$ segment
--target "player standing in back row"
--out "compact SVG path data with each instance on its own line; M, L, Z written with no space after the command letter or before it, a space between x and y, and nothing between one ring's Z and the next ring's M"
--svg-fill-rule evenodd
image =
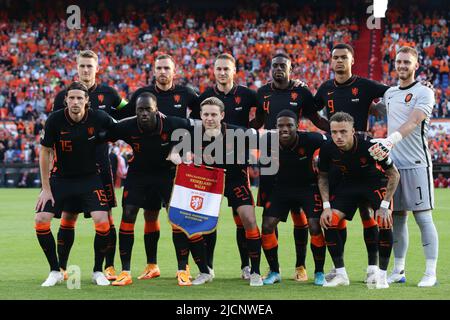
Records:
M435 101L434 94L432 90L415 80L415 72L419 67L417 50L410 47L402 47L397 52L395 66L399 79L399 86L390 88L384 95L384 101L387 107L388 132L389 136L385 139L377 139L371 140L378 143L371 148L371 154L376 160L380 160L390 155L400 172L400 183L394 196L393 228L394 236L394 269L388 280L390 282L405 282L405 260L408 244L407 211L412 211L421 232L422 243L426 260L426 266L425 275L419 283L418 287L431 287L437 283L436 272L436 267L438 255L438 235L432 217L432 210L434 206L434 187L432 177L432 167L431 156L428 148L427 135L429 127L430 117Z
M95 110L103 110L115 119L123 118L124 116L122 109L126 104L126 100L122 99L116 90L109 86L96 83L96 75L99 70L97 54L90 50L80 51L77 57L77 68L79 80L89 89L89 108ZM96 161L100 171L100 175L106 195L109 208L108 215L111 229L109 235L109 240L107 252L105 256L105 274L108 280L115 280L116 276L114 266L114 261L117 237L112 215L112 208L117 206L114 189L113 178L109 156L108 144L104 143L97 146L96 155ZM58 239L57 244L60 267L62 271L66 270L68 258L74 241L74 229L78 214L82 211L79 201L74 200L70 200L65 203L60 226L58 233ZM53 106L53 111L57 111L66 107L65 98L67 91L65 88L56 95Z
M138 89L132 95L129 102L124 108L127 115L132 116L136 115L136 106L138 97L144 92L148 92L156 96L158 109L163 114L169 116L174 116L182 118L189 118L200 119L200 103L197 94L189 87L175 84L174 80L176 68L174 58L167 54L161 54L156 57L154 63L154 69L155 83ZM159 211L162 207L162 202L154 197L145 205L147 205L144 209L145 229L144 234L145 244L147 255L147 264L139 279L150 279L158 275L160 271L157 261L157 247L160 236ZM173 235L174 239L178 237L177 230L173 230Z
M335 78L323 82L319 88L315 96L315 103L318 110L324 109L328 119L338 112L345 112L349 114L353 117L355 130L360 133L364 133L368 131L368 119L370 114L375 115L385 114L385 109L383 105L371 103L374 99L381 98L389 87L375 81L357 76L352 74L352 66L354 63L354 49L348 44L341 43L335 45L331 51L331 68L335 74ZM377 271L378 258L377 253L376 236L378 227L371 211L365 204L360 204L359 209L364 231L364 239L366 246L368 257L368 264L365 282L374 280L374 277ZM342 177L339 171L336 167L332 167L330 171L330 188L333 190L339 184ZM338 228L344 247L347 237L346 220L341 220ZM332 271L325 276L329 282L336 273L333 268Z
M259 128L264 125L264 128L268 130L276 129L276 125L277 121L276 117L278 113L286 109L295 113L299 119L303 117L307 117L320 129L328 131L329 127L327 121L320 116L315 109L314 104L314 99L311 92L305 86L298 86L297 80L291 79L292 63L288 55L282 53L274 55L271 61L271 71L272 81L258 89L257 93L258 97L258 105L255 118L251 123L252 128ZM294 238L296 250L296 267L294 277L296 281L303 282L308 280L305 266L305 262L308 238L308 221L306 215L298 208L291 208L291 215L294 226ZM258 193L258 206L265 207L271 195L275 180L275 176L261 175Z
M217 56L214 65L214 73L216 85L210 88L206 89L200 97L200 101L204 101L207 97L218 97L225 104L225 116L223 122L242 127L249 128L250 114L252 108L256 108L258 103L256 92L246 87L239 85L234 82L234 77L236 73L236 66L235 59L229 54L225 53ZM244 226L237 211L233 208L233 216L236 226L236 238L241 260L241 278L246 280L250 279L251 272ZM207 262L210 269L213 270L213 258L217 234L216 229L213 233L203 235L207 246Z

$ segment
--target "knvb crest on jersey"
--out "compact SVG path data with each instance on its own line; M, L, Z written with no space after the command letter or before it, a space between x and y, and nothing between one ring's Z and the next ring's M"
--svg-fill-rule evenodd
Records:
M412 100L413 95L414 94L411 93L407 94L405 98L405 102L408 103Z
M304 148L299 148L298 151L299 156L304 156L305 155L305 151Z
M94 127L89 127L87 128L88 136L93 136L94 134Z
M233 99L235 99L235 102L238 106L241 102L241 97L239 96L237 96Z
M169 138L167 133L161 133L161 140L165 142L165 141L169 140L167 139Z
M173 96L175 103L179 104L178 103L180 102L181 98L181 96L177 94Z
M296 92L292 92L291 95L291 100L296 100L298 97L298 93Z
M224 188L224 170L217 168L209 168L192 164L187 165L183 163L178 166L169 207L169 220L172 225L182 230L189 237L205 232L211 232L216 229Z
M100 94L99 93L98 98L99 103L103 103L104 99L104 95L102 94Z
M359 91L360 90L356 87L355 87L353 88L352 89L352 95L357 96Z

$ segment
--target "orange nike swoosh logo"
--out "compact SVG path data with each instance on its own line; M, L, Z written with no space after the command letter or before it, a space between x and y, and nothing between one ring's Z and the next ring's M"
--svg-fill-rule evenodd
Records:
M63 131L59 133L62 135L67 134L71 133L69 132L65 132Z

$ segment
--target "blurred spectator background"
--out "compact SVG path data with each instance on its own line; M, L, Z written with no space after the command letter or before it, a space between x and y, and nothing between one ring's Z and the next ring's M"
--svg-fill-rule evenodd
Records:
M82 30L69 30L66 25L68 1L22 1L2 1L0 7L0 164L37 163L39 155L39 134L51 109L54 97L65 85L77 79L75 57L80 50L91 49L99 55L100 70L97 81L115 87L123 97L128 98L136 89L153 81L152 65L158 53L170 53L177 62L176 83L191 85L199 94L214 83L212 64L216 55L225 51L233 54L237 62L236 82L256 90L269 80L270 56L279 51L289 52L293 61L293 76L306 82L313 93L324 80L334 77L329 64L331 47L338 42L355 43L361 35L361 28L365 26L367 5L355 6L352 1L319 2L303 1L255 2L230 0L226 6L204 1L188 5L180 1L80 1L79 5L82 9ZM379 59L372 58L366 63L379 66L381 82L391 85L397 85L393 61L397 49L405 44L419 49L421 66L417 73L418 79L431 81L436 89L436 104L433 111L433 125L429 133L429 144L435 163L450 163L448 144L450 136L450 111L449 63L450 48L448 27L450 10L435 10L409 2L407 5L390 6L382 31ZM132 151L124 142L111 145L111 159L117 158L116 168L119 179L116 185L120 186L120 177L126 174L126 163ZM370 128L374 137L386 137L385 119L370 118ZM316 130L309 121L303 120L298 127L302 130ZM258 172L255 168L251 174L257 178Z

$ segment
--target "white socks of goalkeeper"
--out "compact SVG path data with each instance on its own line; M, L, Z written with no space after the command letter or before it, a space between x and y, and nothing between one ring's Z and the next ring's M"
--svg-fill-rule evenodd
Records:
M438 248L439 244L437 232L432 217L431 209L426 211L423 211L413 214L421 233L421 237L426 263L426 269L425 274L430 275L436 275L436 266L438 255ZM394 253L394 270L392 271L399 273L405 269L405 258L409 243L409 237L407 225L407 216L399 215L393 215L393 233L394 243L393 247Z
M420 229L421 233L421 238L425 256L426 260L426 268L425 275L436 275L436 265L438 257L438 251L439 243L437 231L432 218L432 214L431 210L427 210L429 211L424 211L414 214L415 219Z
M406 215L399 215L395 214L393 217L393 241L394 263L394 273L399 273L405 269L405 259L409 243L409 236L407 224L408 216Z

